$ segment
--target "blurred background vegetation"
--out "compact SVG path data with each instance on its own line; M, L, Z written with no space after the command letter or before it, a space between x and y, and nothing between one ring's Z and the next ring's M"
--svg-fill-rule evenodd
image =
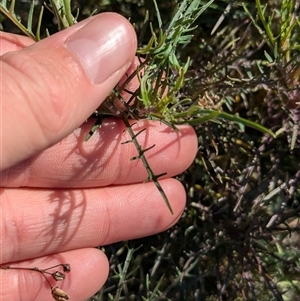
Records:
M244 7L240 1L216 0L198 19L193 39L188 45L178 49L178 55L184 62L189 55L191 59L191 67L186 75L184 93L197 96L199 105L205 108L212 108L235 114L261 124L277 133L277 139L241 125L228 122L214 121L194 126L199 139L199 150L193 165L183 174L178 177L185 186L188 197L186 209L180 221L167 232L142 239L101 247L110 260L111 270L107 283L90 301L111 300L208 300L261 300L298 300L300 296L300 241L299 230L300 194L300 146L299 142L300 98L299 80L300 74L300 51L299 0L286 0L244 1ZM73 0L74 13L79 8L79 20L86 18L94 12L115 11L131 19L139 37L147 10L154 28L158 28L152 0ZM158 1L160 13L166 25L171 19L178 0ZM53 34L57 29L53 15L45 9L41 32L45 33L46 27ZM26 21L30 1L18 0L15 12ZM18 33L18 29L2 15L2 30ZM150 31L139 38L140 46L149 41ZM259 17L260 9L265 17L265 21ZM36 8L43 2L35 0Z

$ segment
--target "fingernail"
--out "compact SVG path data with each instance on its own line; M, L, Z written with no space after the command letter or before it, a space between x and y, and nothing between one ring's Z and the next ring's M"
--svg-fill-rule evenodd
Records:
M65 42L66 47L74 53L78 57L88 76L93 84L99 84L108 78L113 74L125 66L129 66L132 60L132 55L135 45L135 41L131 26L126 19L116 14L102 14L97 17L75 33Z

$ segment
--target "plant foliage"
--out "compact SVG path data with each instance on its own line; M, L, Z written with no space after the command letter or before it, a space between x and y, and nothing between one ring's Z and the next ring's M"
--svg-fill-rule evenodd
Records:
M0 9L6 19L3 23L4 28L10 19L23 32L37 40L53 31L53 23L43 21L42 17L50 10L55 16L59 31L97 11L116 11L130 18L138 33L140 45L137 55L140 59L140 67L125 83L116 87L107 100L94 114L98 119L91 132L95 131L105 116L116 116L123 119L131 138L127 143L135 143L138 155L133 159L141 159L148 172L149 180L153 179L168 205L168 201L159 184L158 177L147 162L147 150L141 148L138 140L139 134L128 120L145 118L164 122L174 129L180 124L190 124L196 129L199 142L198 155L190 169L178 178L184 183L188 196L188 205L179 223L167 232L150 238L103 247L111 262L111 274L105 287L89 300L296 300L299 296L299 245L300 179L299 114L300 40L299 5L295 0L237 1L222 0L208 1L137 1L133 0L89 1L51 0L46 7L30 4L26 19L20 20L15 9L15 1L1 1ZM139 76L140 86L136 91L130 91L132 97L126 102L120 95L134 75Z

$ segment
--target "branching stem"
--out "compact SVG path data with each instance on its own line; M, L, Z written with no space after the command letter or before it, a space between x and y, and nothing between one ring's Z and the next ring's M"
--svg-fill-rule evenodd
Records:
M123 143L133 143L138 152L138 156L131 158L131 160L141 159L143 164L143 165L147 171L148 175L148 179L145 181L153 181L155 185L161 194L167 206L173 215L173 211L171 206L165 193L158 180L161 177L167 174L165 173L159 174L155 174L149 164L147 159L145 155L145 152L153 148L155 145L152 146L146 149L142 149L142 148L137 139L137 136L142 133L145 129L142 130L135 134L132 128L134 124L130 124L127 118L123 118L123 121L129 134L131 138L132 139L125 142Z

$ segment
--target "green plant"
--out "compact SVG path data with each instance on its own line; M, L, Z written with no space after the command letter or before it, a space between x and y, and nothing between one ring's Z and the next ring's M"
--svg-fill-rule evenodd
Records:
M150 25L152 35L147 45L138 49L137 54L141 64L137 71L130 76L121 87L117 87L108 97L104 104L95 112L102 119L107 115L122 118L130 135L132 140L127 142L133 142L139 154L131 160L141 159L148 173L148 179L154 182L171 212L173 212L168 200L158 180L163 174L156 175L149 165L145 153L153 147L142 150L137 138L141 131L136 135L127 119L155 119L165 123L176 130L176 124L200 124L217 118L230 121L251 127L274 136L270 130L256 123L222 111L219 106L218 111L211 108L203 108L198 102L200 94L188 95L183 90L186 83L190 81L187 74L190 64L190 59L183 63L178 56L177 48L189 44L193 36L192 32L198 26L192 26L204 11L211 6L214 0L203 4L198 0L184 0L178 7L168 25L165 29L156 1L154 0L158 24L157 31ZM72 26L76 22L76 18L72 14L70 0L50 0L50 6L46 7L52 11L57 21L59 30ZM39 41L43 9L41 10L36 37L32 31L32 23L34 4L31 5L28 17L27 29L17 20L12 12L16 1L12 1L9 9L5 5L5 1L1 10L17 24L22 31ZM121 93L131 80L133 76L138 76L140 84L139 88L133 92L131 98L126 102L121 98ZM121 101L125 108L122 112L115 105L117 101ZM102 124L98 121L92 129L90 135ZM141 69L144 71L141 76Z
M83 4L81 11L91 13L95 8L109 10L119 9L123 14L134 17L133 10L139 18L134 20L141 42L137 55L143 59L136 73L141 84L126 104L121 97L121 91L127 85L117 86L107 100L93 115L100 118L91 133L101 124L102 115L116 115L123 119L131 136L131 142L136 144L138 155L136 159L146 160L147 152L139 147L138 136L127 120L145 118L160 120L176 129L176 125L185 123L193 125L198 135L199 151L194 163L189 170L179 177L186 187L188 197L188 205L179 224L163 234L131 243L113 245L101 248L110 257L111 274L105 288L90 300L276 300L295 300L299 295L299 224L300 200L299 93L299 8L296 1L290 0L276 1L246 1L242 4L238 1L174 1L154 2L153 7L144 1L117 1L107 1L100 6L91 0L87 9ZM74 23L77 18L69 16L66 25L66 9L54 9L68 4L74 15L78 12L70 6L71 1L51 1L53 11L61 29ZM149 178L158 183L157 176L145 160ZM125 109L121 111L114 105L116 100L123 102ZM170 15L171 8L182 13ZM251 128L259 129L265 134L261 134ZM39 36L47 36L39 30ZM79 13L78 18L87 17ZM272 139L274 131L277 138Z

